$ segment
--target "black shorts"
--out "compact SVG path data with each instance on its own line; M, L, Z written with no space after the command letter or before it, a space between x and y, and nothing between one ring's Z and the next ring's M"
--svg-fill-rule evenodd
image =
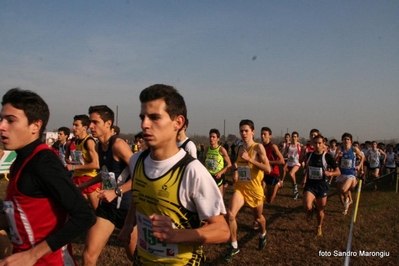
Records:
M212 175L212 176L216 183L218 187L219 187L225 184L226 183L225 180L225 174L223 174L219 180L218 178L217 180L216 175Z
M278 184L280 181L280 180L279 176L264 175L263 181L268 185L270 186L274 186Z
M329 185L328 183L323 181L324 182L319 182L311 183L307 182L304 188L304 192L308 191L314 195L315 195L316 199L327 197L327 193L329 189Z
M97 208L95 212L96 216L100 217L104 219L108 220L115 225L115 227L120 229L123 228L125 219L127 215L128 210L116 209L116 207L108 204L100 204Z

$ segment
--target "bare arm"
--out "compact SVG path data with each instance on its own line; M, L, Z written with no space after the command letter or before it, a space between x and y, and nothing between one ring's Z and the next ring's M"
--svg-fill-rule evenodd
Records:
M232 166L228 153L224 147L221 147L219 151L222 156L223 156L224 160L226 163L225 167L220 171L216 174L216 178L220 178L222 175L226 173L228 169Z
M272 147L272 149L277 158L274 159L276 160L269 160L269 162L271 166L276 165L284 165L285 162L283 156L279 150L277 146L278 145L273 144Z
M86 141L87 148L89 152L90 158L91 156L91 161L81 165L75 165L67 164L67 168L69 171L74 170L85 170L98 169L100 168L98 154L95 147L95 141L91 138Z
M169 217L155 214L154 214L149 217L152 221L153 229L153 235L158 239L163 242L168 243L196 245L214 244L218 244L226 242L230 237L230 231L226 221L223 215L218 215L213 217L206 220L207 225L196 229L174 229L172 226L172 221Z
M7 265L33 265L42 257L52 252L51 248L49 246L46 241L43 241L29 250L17 253L14 254L0 261L0 266Z

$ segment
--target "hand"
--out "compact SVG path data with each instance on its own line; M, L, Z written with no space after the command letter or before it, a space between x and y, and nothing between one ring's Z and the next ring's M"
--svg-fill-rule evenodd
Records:
M97 197L102 200L109 203L113 201L117 196L114 190L100 190L98 191L98 195Z
M30 249L29 251L25 251L17 253L16 253L2 260L0 260L0 266L7 265L7 266L11 266L15 265L18 266L22 265L27 266L34 265L37 261L37 260L33 255Z
M161 242L170 243L174 243L173 241L177 231L173 226L173 223L170 217L154 214L152 214L149 218L152 222L152 224L153 236L160 240Z
M70 171L74 170L75 166L74 168L74 165L70 164L67 164L66 167L67 170Z
M242 158L248 162L252 159L250 158L248 153L247 150L244 149L241 155Z

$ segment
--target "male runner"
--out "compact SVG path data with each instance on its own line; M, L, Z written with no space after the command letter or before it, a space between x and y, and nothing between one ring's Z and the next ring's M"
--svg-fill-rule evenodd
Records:
M287 161L284 167L284 172L288 174L291 178L293 183L293 187L294 199L298 199L299 194L296 177L296 173L299 169L301 167L300 158L302 150L301 145L298 141L299 136L298 132L294 131L291 135L291 140L292 142L286 148L285 155L286 153ZM284 181L285 177L283 177Z
M237 159L235 163L234 182L234 192L230 200L228 212L228 219L231 235L231 247L225 257L225 261L231 262L233 258L239 251L237 240L237 224L236 217L240 209L246 204L252 209L254 220L259 224L261 231L259 237L258 249L261 250L266 246L266 222L265 218L262 214L263 208L263 203L265 198L262 184L263 174L269 174L271 169L264 147L260 144L254 142L255 129L254 124L251 120L245 119L239 123L240 134L242 139L242 145L238 146Z

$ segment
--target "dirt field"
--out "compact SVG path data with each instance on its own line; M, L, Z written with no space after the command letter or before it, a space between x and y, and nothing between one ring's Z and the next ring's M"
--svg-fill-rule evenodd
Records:
M338 198L335 185L330 189L323 232L324 237L316 237L316 217L308 224L305 219L305 214L302 208L302 199L294 200L292 196L291 182L287 181L284 188L280 189L274 203L264 207L264 214L267 219L268 243L265 249L261 251L256 250L258 233L252 229L252 216L249 208L243 208L238 216L238 230L240 253L235 256L233 262L229 265L343 265L345 259L341 252L346 250L352 212L353 208L347 216L342 215L343 208ZM352 251L357 253L350 260L350 265L399 265L399 195L394 192L394 188L389 186L389 180L385 179L380 182L379 191L373 192L371 186L364 187L361 196L357 221L354 227L352 246ZM99 259L98 265L131 265L131 263L127 260L122 247L117 238L118 231L115 231ZM224 265L223 257L229 245L225 244L205 247L207 259L207 265ZM81 256L84 246L84 236L72 242L76 259L81 264ZM1 193L4 193L7 183L3 178L0 182ZM229 187L226 194L226 207L233 188ZM370 252L382 252L374 254L362 253L363 251ZM386 255L383 258L377 255Z

